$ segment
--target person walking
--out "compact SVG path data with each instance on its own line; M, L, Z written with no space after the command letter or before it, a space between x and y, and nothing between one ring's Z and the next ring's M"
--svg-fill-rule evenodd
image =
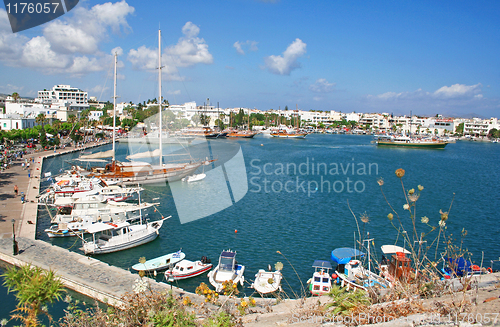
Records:
M17 185L15 185L14 188L14 192L16 196L17 197L19 190Z

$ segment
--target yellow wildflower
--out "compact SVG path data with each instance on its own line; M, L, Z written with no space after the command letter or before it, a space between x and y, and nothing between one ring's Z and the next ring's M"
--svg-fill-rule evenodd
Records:
M404 170L400 168L401 169L397 169L395 172L396 176L400 178L402 178L405 174L405 170Z

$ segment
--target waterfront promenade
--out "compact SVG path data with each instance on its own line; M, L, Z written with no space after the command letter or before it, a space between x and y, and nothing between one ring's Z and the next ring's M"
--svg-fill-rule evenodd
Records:
M95 299L114 305L121 305L120 299L125 293L134 291L132 287L139 276L123 269L111 266L96 259L89 257L55 246L43 241L35 240L37 217L37 197L39 191L43 159L59 154L82 150L83 149L70 147L55 153L51 151L38 152L25 156L21 159L14 161L12 167L0 173L0 260L12 265L31 264L46 269L51 269L61 278L65 286ZM183 290L149 279L151 289L159 291L173 289L175 293L182 294ZM19 254L14 256L13 241L13 229L18 242ZM31 161L29 177L27 170L23 169L22 163L26 157ZM18 185L19 195L14 194L14 185ZM21 200L21 191L26 196L24 205ZM99 146L107 143L93 144L85 148Z

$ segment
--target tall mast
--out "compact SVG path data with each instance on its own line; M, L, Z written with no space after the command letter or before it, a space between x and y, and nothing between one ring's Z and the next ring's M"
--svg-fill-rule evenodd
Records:
M114 84L113 105L113 141L112 139L113 147L112 145L113 154L112 161L115 162L115 138L116 130L115 132L116 124L116 98L117 78L117 52L115 52L114 60L115 58L114 67Z
M159 150L160 154L159 163L161 167L163 163L162 157L163 155L162 148L162 106L161 85L162 77L161 68L162 70L161 61L161 30L159 30L158 37L158 44L159 42L158 51L159 54L158 57L159 66L158 64L159 82L159 101L158 99L159 105Z

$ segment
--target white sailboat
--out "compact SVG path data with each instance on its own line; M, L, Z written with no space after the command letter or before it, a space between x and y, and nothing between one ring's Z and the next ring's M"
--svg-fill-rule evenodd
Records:
M112 156L112 162L108 164L103 168L93 168L92 172L89 176L98 177L107 182L121 183L125 185L136 184L156 184L177 181L191 174L203 164L206 163L206 160L195 160L179 163L163 163L162 120L162 107L161 84L162 77L161 52L161 30L159 30L158 39L159 45L158 50L159 70L159 140L158 144L159 148L157 152L146 152L143 156L154 158L159 157L159 164L155 165L145 162L118 162L115 157L116 153L115 148L115 133L113 132L113 145L112 153L106 153L101 153L107 157ZM117 55L115 52L114 107L114 118L116 115L116 77ZM113 131L115 130L115 118L113 121Z

